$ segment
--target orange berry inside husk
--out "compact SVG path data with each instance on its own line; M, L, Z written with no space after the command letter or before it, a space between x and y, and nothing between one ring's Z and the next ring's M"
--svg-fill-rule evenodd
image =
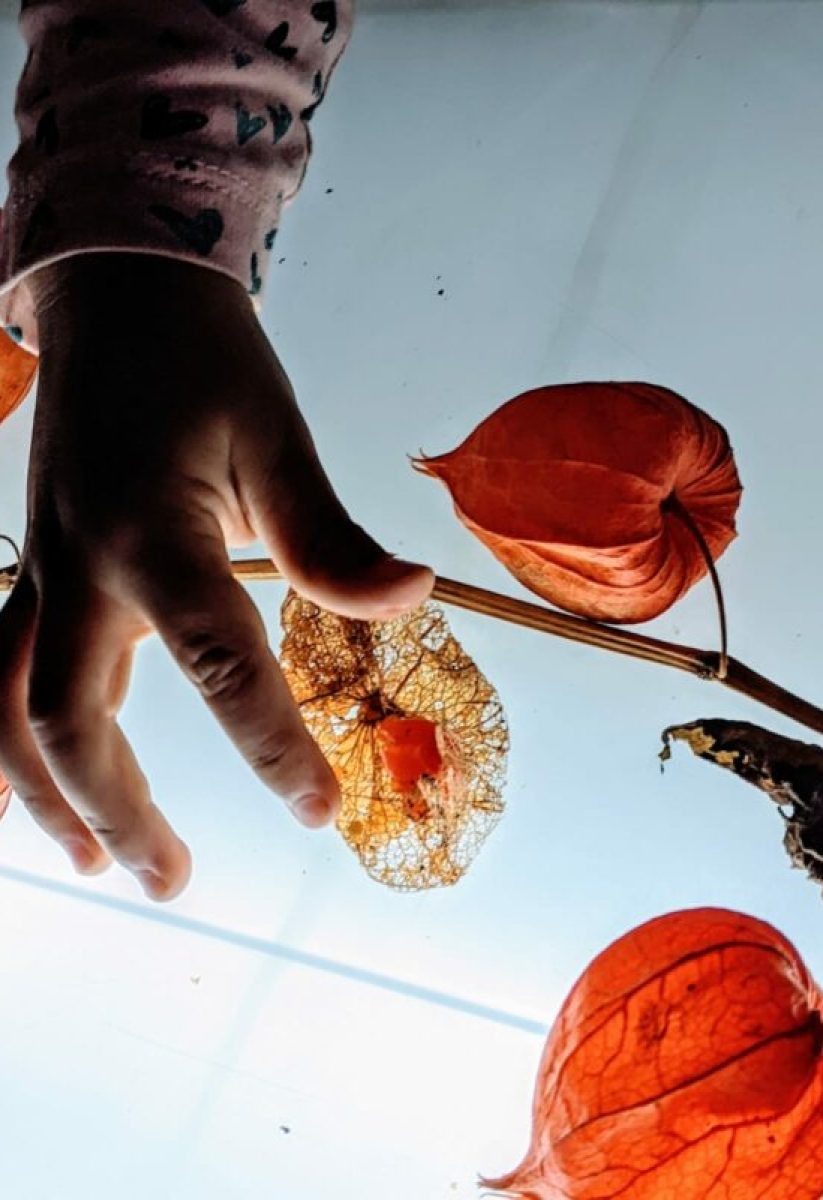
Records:
M443 762L437 739L437 724L425 718L390 716L378 723L376 732L381 762L399 788L409 788L418 783L423 776L436 777L440 772Z

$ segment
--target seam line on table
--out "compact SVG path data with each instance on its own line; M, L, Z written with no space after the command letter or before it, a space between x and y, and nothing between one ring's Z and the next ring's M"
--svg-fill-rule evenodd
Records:
M159 908L150 908L111 896L93 894L78 886L47 878L25 870L0 864L0 879L65 897L70 899L214 940L372 987L514 1029L535 1036L545 1037L548 1027L544 1024L521 1015L448 993L306 951L271 940L216 925Z

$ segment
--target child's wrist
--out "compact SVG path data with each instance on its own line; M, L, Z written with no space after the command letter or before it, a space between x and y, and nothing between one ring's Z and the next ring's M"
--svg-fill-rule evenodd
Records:
M199 325L235 318L239 312L247 318L252 312L248 296L240 284L227 275L188 262L164 256L114 251L76 254L46 266L33 273L29 281L37 315L42 350L47 351L52 334L70 335L72 340L91 337L100 345L115 333L127 329L147 332L173 321L183 337Z
M89 251L68 256L33 272L30 282L38 309L55 290L93 296L114 296L133 305L150 300L161 301L172 296L196 295L205 300L219 295L236 294L246 297L241 285L228 275L187 261L164 255L119 251Z

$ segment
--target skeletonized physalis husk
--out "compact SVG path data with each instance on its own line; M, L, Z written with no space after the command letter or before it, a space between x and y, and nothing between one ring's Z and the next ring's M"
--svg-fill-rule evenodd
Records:
M307 726L337 774L343 798L337 826L371 877L402 892L453 884L464 874L503 811L502 791L508 746L508 730L499 696L453 637L441 608L429 602L408 615L383 623L357 621L330 614L290 591L282 608L281 666Z

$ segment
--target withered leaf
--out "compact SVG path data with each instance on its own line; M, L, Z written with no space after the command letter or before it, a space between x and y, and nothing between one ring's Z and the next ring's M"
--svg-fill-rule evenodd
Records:
M785 823L784 845L793 866L804 869L815 882L823 884L823 747L782 736L750 723L720 719L703 719L667 728L662 735L664 746L660 756L663 762L671 758L671 741L684 741L697 756L717 764L763 791L775 802Z
M330 614L290 591L282 608L281 666L307 725L338 776L343 800L337 826L371 877L398 890L413 891L455 883L466 871L503 811L502 792L509 734L498 695L452 635L441 608L430 602L408 615L383 624L356 621Z

